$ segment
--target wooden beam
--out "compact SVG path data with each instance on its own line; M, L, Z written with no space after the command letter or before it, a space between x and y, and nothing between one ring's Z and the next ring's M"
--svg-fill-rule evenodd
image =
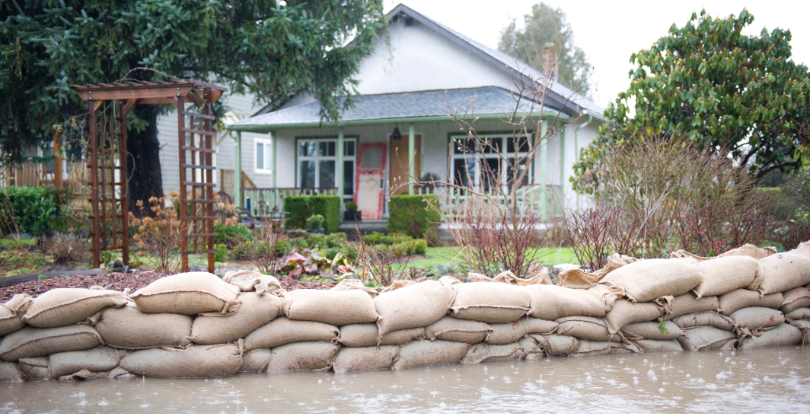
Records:
M187 97L191 98L195 105L199 108L203 108L205 102L200 92L192 89L189 93Z
M153 98L170 98L179 96L187 96L192 89L192 86L156 85L157 86L143 87L120 88L82 90L77 90L77 94L84 100L111 100L126 99Z
M97 111L103 102L102 100L95 100L97 101L93 101L92 107L92 111L94 112Z
M137 99L128 99L124 104L121 110L123 115L121 116L126 117L131 110L133 106L137 103Z

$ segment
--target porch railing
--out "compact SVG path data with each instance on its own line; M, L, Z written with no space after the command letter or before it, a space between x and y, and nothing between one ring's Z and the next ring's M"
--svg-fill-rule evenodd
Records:
M299 188L268 188L242 187L243 205L250 210L252 214L262 215L275 209L279 211L283 210L283 198L290 196L336 195L337 195L337 187Z
M462 218L470 208L481 208L482 204L493 203L506 207L511 206L511 186L476 186L464 188L442 185L423 185L414 187L417 195L435 194L439 196L439 200L444 218ZM562 191L559 185L524 184L517 189L517 208L518 216L523 216L530 212L540 213L544 211L547 217L554 217L562 215ZM479 195L474 195L471 193L486 194L486 197ZM542 204L545 199L545 210Z
M227 194L233 198L234 192L234 170L220 169L219 186L219 191ZM243 170L241 173L241 188L256 188L256 185Z

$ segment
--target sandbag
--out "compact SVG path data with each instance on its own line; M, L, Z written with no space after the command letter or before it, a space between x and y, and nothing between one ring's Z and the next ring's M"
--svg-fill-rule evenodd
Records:
M439 278L438 282L443 285L449 287L456 284L462 283L462 281L455 277L450 275L446 275Z
M397 280L392 283L380 291L379 293L384 293L400 289L405 287L412 286L417 284L417 282L413 280L403 279L401 280Z
M339 326L351 324L368 323L376 322L377 315L373 300L367 293L359 290L336 291L324 290L301 289L282 293L284 299L283 308L285 314L289 319L319 322Z
M614 270L603 278L600 283L618 286L624 289L627 297L635 302L650 302L662 296L677 296L689 292L700 284L702 279L698 263L695 259L651 259L632 263Z
M580 340L578 346L572 355L573 356L592 356L605 355L615 353L624 353L641 352L632 346L628 348L627 346L619 342L590 341L586 340Z
M793 253L778 253L759 260L762 270L762 281L760 285L760 291L765 294L780 293L810 283L810 256Z
M276 277L269 275L265 275L256 271L246 270L227 272L222 280L237 287L243 292L255 291L257 294L262 295L266 293L271 293L282 288L280 283Z
M554 320L568 316L582 316L603 317L606 312L606 299L602 291L571 289L554 285L533 285L524 288L531 300L531 317L547 320Z
M341 348L334 360L332 367L335 373L343 373L376 370L389 369L397 358L399 353L399 346L380 346L382 347L345 348Z
M376 311L379 316L377 323L380 336L390 332L403 329L424 327L437 321L446 315L455 297L455 290L435 281L426 281L420 283L384 293L373 299Z
M232 375L238 371L242 365L242 359L239 347L234 344L226 345L193 345L184 349L168 348L155 348L130 352L120 360L120 367L136 375L152 377L173 378L203 378L220 377Z
M673 298L672 300L666 302L665 310L666 314L664 319L667 320L683 315L711 311L716 311L719 307L719 299L715 296L705 296L699 299L692 293L687 293Z
M276 296L267 294L261 295L257 292L247 292L240 295L238 299L241 303L238 311L226 314L216 313L201 314L194 319L191 331L191 341L198 344L221 344L235 341L246 336L263 325L269 323L278 316L282 309L282 300Z
M588 273L581 269L568 269L559 273L560 285L572 289L589 289L596 286L599 278L595 275L591 273Z
M684 333L678 325L671 321L664 321L664 331L663 333L658 322L644 322L632 323L624 326L621 330L624 335L629 339L635 341L639 338L649 340L657 340L664 341L673 340L684 335Z
M50 328L69 325L84 321L101 310L108 307L123 307L127 302L127 298L123 292L111 290L74 288L57 288L46 292L36 298L25 313L23 320L29 325L41 328Z
M718 257L738 256L746 256L751 257L755 259L761 259L777 253L776 247L768 246L761 249L752 244L746 244L742 246L728 251L724 253L719 255Z
M60 352L76 351L88 349L95 347L102 343L102 339L94 327L83 325L70 325L56 328L43 328L27 327L5 336L0 344L0 358L6 361L16 361L21 358L41 357Z
M131 297L141 312L148 313L170 313L186 315L194 315L203 313L216 312L226 313L236 311L237 297L240 292L238 287L225 282L213 274L202 272L189 272L166 277L157 280L145 287L136 291Z
M701 326L687 331L684 336L677 338L684 350L693 351L715 350L722 349L732 349L736 341L736 335L729 331L707 326Z
M786 314L787 314L797 309L810 307L810 290L805 287L798 287L783 293L783 300L779 310Z
M786 320L790 321L799 320L810 320L810 308L799 308L785 315Z
M536 284L552 284L549 275L548 269L541 266L537 269L537 262L530 265L529 272L531 277L525 279L517 277L512 271L507 270L499 274L492 279L492 281L520 286L526 286Z
M681 316L673 319L672 321L679 327L684 330L705 326L709 326L728 331L733 331L735 328L735 323L729 317L712 312L704 312L702 313L690 314Z
M105 346L83 351L76 351L56 353L49 356L49 378L54 379L85 369L92 372L104 372L109 371L117 366L126 353L126 351Z
M620 299L615 304L612 310L605 315L605 320L607 323L609 332L614 334L628 324L639 322L647 322L656 320L664 314L664 308L655 303L634 303L628 300Z
M617 253L615 253L608 257L608 262L606 266L593 272L593 275L597 277L597 281L601 281L607 274L621 267L640 260L635 258Z
M361 280L357 279L345 279L329 290L334 291L359 290L367 293L372 298L373 298L379 295L379 291L372 287L365 286Z
M701 262L697 265L702 276L702 281L694 290L698 298L706 296L718 296L742 288L753 290L758 290L762 277L760 265L758 261L752 257L731 255Z
M386 334L380 338L378 331L377 324L359 324L345 325L340 328L340 336L339 341L343 346L350 347L369 347L377 345L378 339L380 345L401 345L417 339L421 339L425 337L425 332L424 328L412 328L394 331Z
M674 339L670 340L651 340L643 339L634 342L638 347L644 351L661 352L676 352L681 351L684 349L678 341Z
M433 340L437 339L474 344L484 341L492 330L489 325L483 322L457 319L447 316L425 327L425 334L428 339Z
M514 323L492 324L489 325L492 330L486 339L487 343L493 345L504 345L519 341L523 337L528 334L534 333L539 334L549 334L555 332L558 326L557 322L551 321L547 321L530 317L525 317Z
M558 357L567 357L577 350L579 346L579 340L572 336L552 334L550 335L541 335L531 334L533 335L528 335L536 341L547 355Z
M24 382L24 377L17 364L12 362L6 362L0 361L0 382Z
M120 367L116 367L109 372L107 374L107 378L112 379L116 379L131 378L135 377L135 375L124 369Z
M795 320L790 322L790 326L791 325L798 328L804 330L806 336L806 332L810 332L810 321L806 320Z
M744 338L739 348L742 350L750 350L782 346L790 346L798 344L802 339L802 330L789 324L782 324L777 327L763 332L761 336L752 336Z
M272 355L267 370L268 373L279 372L312 371L327 370L332 364L332 362L340 347L339 345L329 342L300 342L280 346L271 350Z
M453 364L459 363L469 349L471 345L463 343L439 340L432 341L423 340L421 341L414 341L400 347L399 359L393 365L393 370L399 370L414 367Z
M463 364L475 364L483 362L510 360L516 360L521 358L524 353L523 347L517 342L508 344L496 345L486 343L482 343L471 346L460 362Z
M572 316L555 320L559 325L556 333L560 335L572 336L580 339L594 341L604 341L619 340L618 336L614 337L609 331L607 325L603 319L585 316Z
M21 329L26 325L22 318L29 307L32 300L31 296L24 294L16 294L7 302L0 304L0 337Z
M242 365L238 372L264 372L268 367L272 354L271 349L257 349L249 351L245 351L242 356L243 360Z
M244 344L245 350L250 350L264 348L273 348L295 342L319 341L332 342L336 342L340 332L336 326L326 324L318 322L304 321L294 321L284 317L280 317L248 334L245 338Z
M85 381L97 379L107 378L107 372L92 372L88 370L84 369L77 372L63 376L59 377L59 381L64 382Z
M723 295L718 298L719 302L719 312L725 315L729 315L739 309L746 307L766 307L774 309L778 309L781 305L783 301L783 296L781 292L762 296L759 292L743 289L739 289Z
M523 288L513 285L501 283L467 283L454 285L453 288L457 293L449 314L454 318L478 321L489 323L500 323L515 322L531 310L530 298Z
M192 326L192 318L186 315L162 313L158 314L149 314L141 312L135 307L130 305L118 309L110 308L102 311L99 319L95 326L101 336L107 344L113 347L127 349L141 349L157 347L182 347L188 345Z
M712 257L705 257L699 256L682 249L676 251L671 253L669 259L675 259L692 258L696 260L700 263L700 262L707 261L713 259Z
M784 314L778 310L761 307L748 307L736 311L729 316L738 326L752 331L758 329L773 327L783 324L785 320Z
M531 360L542 358L544 354L543 350L540 344L536 339L530 336L526 336L518 341L523 351L522 359Z
M35 357L33 358L22 358L18 360L19 369L30 379L49 379L49 357Z

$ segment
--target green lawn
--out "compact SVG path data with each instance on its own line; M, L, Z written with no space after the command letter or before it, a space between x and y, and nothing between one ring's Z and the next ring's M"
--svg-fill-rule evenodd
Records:
M18 242L25 246L31 246L36 245L38 239L20 239L19 241L15 239L2 238L0 241L0 248L9 248L16 247Z
M460 248L456 246L450 246L446 247L428 247L426 254L428 258L412 261L407 265L410 267L425 267L452 262L454 258L458 255ZM542 264L551 266L564 263L569 263L578 264L575 256L570 248L543 248L541 253L542 257Z

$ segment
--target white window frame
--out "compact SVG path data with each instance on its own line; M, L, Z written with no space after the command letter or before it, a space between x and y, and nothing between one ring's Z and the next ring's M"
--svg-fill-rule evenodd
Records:
M456 146L461 142L468 140L467 135L450 136L453 143L451 151L450 172L452 176L448 178L451 183L455 183L455 173L454 166L456 160L467 159L471 158L475 159L475 173L472 185L477 186L481 185L481 174L482 170L481 165L485 159L499 159L498 153L463 153L459 154L455 152ZM503 135L497 134L492 135L482 135L481 138L489 139L502 138L502 147L500 154L503 158L501 161L501 172L508 172L508 158L526 157L530 151L516 152L508 152L507 140L514 137L510 134ZM527 174L528 184L534 183L534 179L533 174ZM501 178L502 180L501 184L507 184L507 173L503 173ZM533 158L526 167L532 169L535 160ZM520 138L525 138L529 139L529 146L533 145L529 137L521 134Z
M296 142L295 152L296 156L296 187L301 188L301 173L302 169L301 164L302 161L314 161L315 169L315 188L320 188L325 187L320 184L320 165L319 161L323 161L334 160L337 169L337 152L333 156L319 156L317 152L318 144L322 142L334 142L337 150L337 138L298 138ZM343 161L352 161L352 175L356 176L356 163L358 148L358 138L344 138L344 145L350 142L354 142L354 155L349 156L344 154ZM304 156L300 155L300 145L305 142L312 142L316 143L316 150L314 156ZM343 199L352 199L354 194L344 194ZM337 182L334 187L338 187ZM355 193L358 189L354 188ZM336 180L337 175L335 170Z
M254 174L273 175L273 168L271 167L272 153L272 138L262 138L256 137L253 141L254 165ZM264 168L258 168L259 155L258 146L259 143L263 144L264 148L263 160L264 162Z

